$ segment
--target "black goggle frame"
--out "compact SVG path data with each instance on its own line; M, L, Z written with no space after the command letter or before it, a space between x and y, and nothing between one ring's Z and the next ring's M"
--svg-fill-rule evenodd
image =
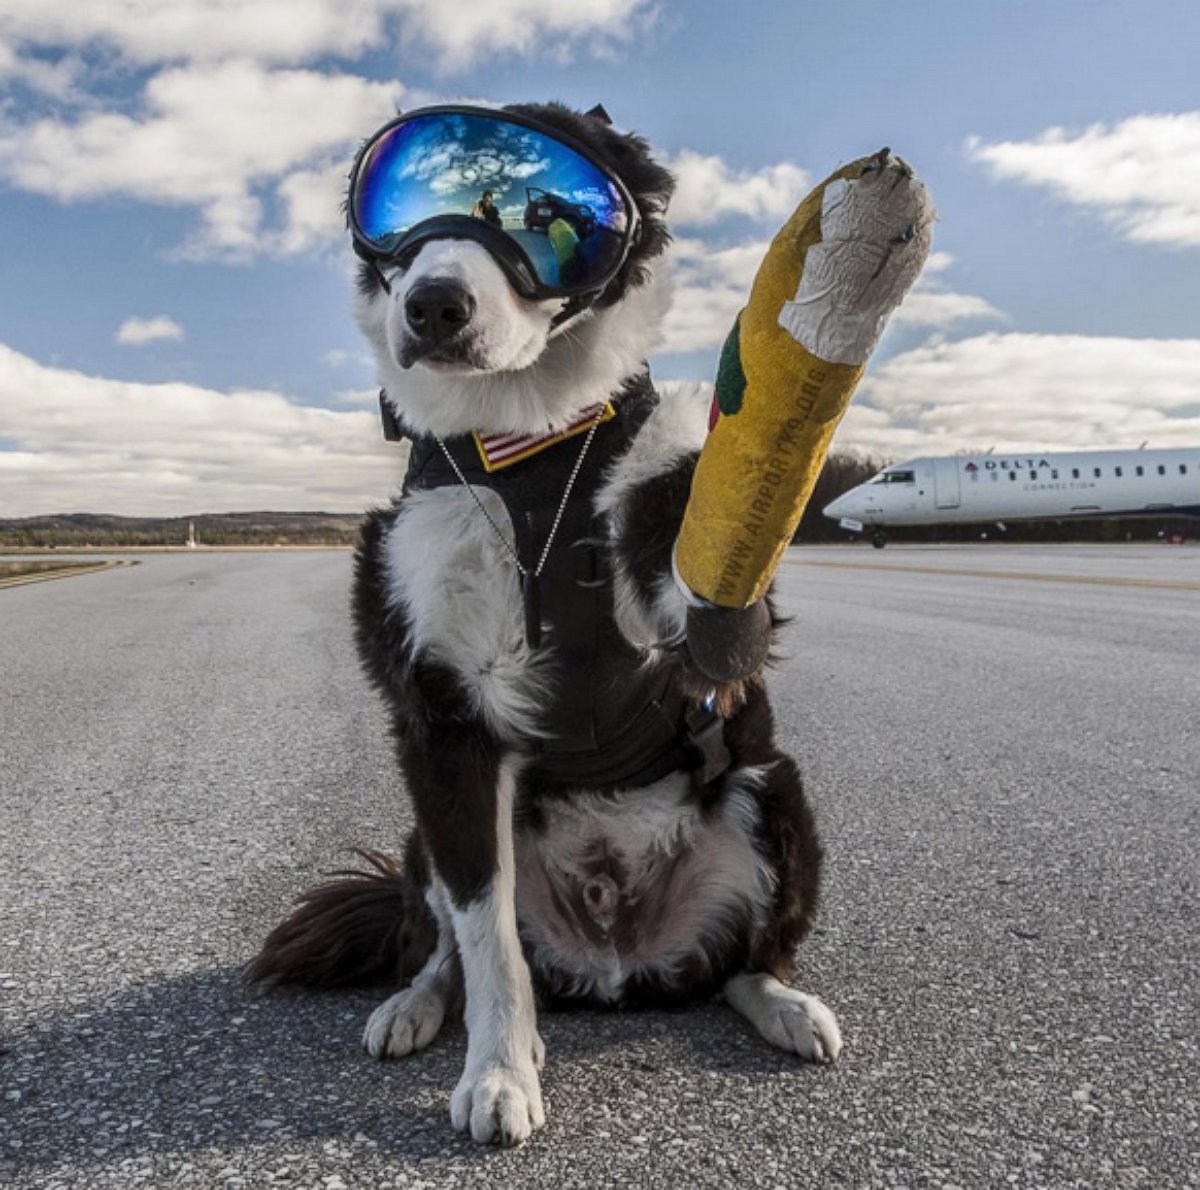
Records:
M360 148L350 174L347 214L354 252L372 268L386 293L392 290L383 268L390 264L404 269L424 244L437 239L462 239L477 242L490 252L520 296L535 301L566 299L568 304L555 320L555 325L589 307L617 277L639 239L641 230L640 212L625 183L585 145L551 124L520 114L479 106L448 104L422 108L400 115L377 130ZM357 225L354 197L362 165L377 142L398 127L418 117L440 114L478 116L527 128L558 143L576 153L601 172L620 194L629 216L620 253L604 275L585 287L550 286L541 281L529 257L507 234L484 221L460 215L441 215L417 222L385 253Z

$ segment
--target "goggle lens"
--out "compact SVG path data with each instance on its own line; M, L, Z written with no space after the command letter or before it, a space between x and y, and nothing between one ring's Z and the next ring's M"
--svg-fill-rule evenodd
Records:
M569 146L537 130L505 119L503 114L436 112L414 115L384 130L364 151L356 171L350 199L351 215L357 234L369 249L385 258L401 250L410 231L427 221L451 216L479 220L504 236L523 253L540 285L558 292L584 292L604 283L614 274L626 254L632 221L629 205L614 180L599 166Z

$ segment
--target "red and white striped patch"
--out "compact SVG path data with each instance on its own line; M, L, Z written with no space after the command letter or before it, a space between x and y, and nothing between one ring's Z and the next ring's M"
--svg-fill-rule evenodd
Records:
M605 422L615 416L615 410L610 401L590 407L564 429L543 435L530 435L508 434L487 435L473 434L485 470L490 473L504 468L531 456L561 441L587 431L596 421Z

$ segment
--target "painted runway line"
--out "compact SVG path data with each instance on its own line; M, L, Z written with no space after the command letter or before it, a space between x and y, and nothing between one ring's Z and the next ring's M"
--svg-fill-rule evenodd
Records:
M932 574L1036 582L1175 590L1200 590L1200 582L1130 578L1111 576L1067 575L1030 572L998 571L970 568L921 566L906 564L844 562L809 559L788 558L787 561L795 565L854 570Z

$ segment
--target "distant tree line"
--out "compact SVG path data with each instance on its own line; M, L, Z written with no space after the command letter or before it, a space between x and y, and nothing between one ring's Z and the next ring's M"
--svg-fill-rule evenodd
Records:
M175 547L187 545L189 524L194 524L198 544L210 546L353 546L361 518L355 514L250 512L166 518L134 518L92 514L79 514L0 520L0 549ZM895 542L971 542L983 539L1022 542L1120 542L1171 538L1194 539L1200 535L1200 521L1179 517L1052 521L1008 524L1003 531L993 524L888 527L888 537ZM822 515L823 508L843 493L867 481L891 460L846 449L832 452L825 463L793 540L798 543L836 543L862 539Z
M98 533L79 530L38 530L0 529L0 549L46 549L91 548L108 549L156 547L176 548L187 545L187 536L132 530L118 530ZM290 546L352 546L358 534L356 529L345 531L307 531L291 530L286 532L264 533L249 530L237 531L214 531L197 536L200 546L260 546L267 545Z
M793 540L798 543L830 543L847 540L852 536L838 527L837 522L823 516L822 509L842 494L865 482L888 464L889 460L869 454L848 450L830 452L821 471Z
M202 546L351 546L356 541L360 516L318 513L238 514L211 514L179 518L140 518L79 514L0 520L0 548L18 549L164 547L179 547L188 544L189 525L194 525L197 543Z

